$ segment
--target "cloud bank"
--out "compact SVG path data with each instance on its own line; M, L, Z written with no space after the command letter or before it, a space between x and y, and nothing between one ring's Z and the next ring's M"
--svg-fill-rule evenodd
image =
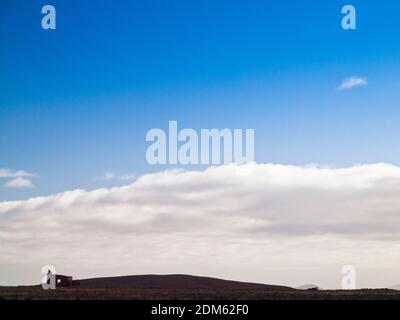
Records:
M53 264L71 267L79 275L79 268L89 265L94 269L102 267L129 273L176 273L180 272L222 276L239 279L298 285L314 279L297 276L295 270L313 270L316 276L318 270L335 270L339 273L319 285L327 287L340 286L340 270L343 264L351 264L378 272L398 269L400 259L400 167L387 164L360 165L348 168L325 168L314 166L297 166L249 163L245 165L229 165L209 168L203 171L170 170L141 176L130 185L108 189L66 191L60 194L21 201L0 202L0 264ZM369 276L363 280L372 287L376 281ZM400 282L400 271L390 277L398 276Z

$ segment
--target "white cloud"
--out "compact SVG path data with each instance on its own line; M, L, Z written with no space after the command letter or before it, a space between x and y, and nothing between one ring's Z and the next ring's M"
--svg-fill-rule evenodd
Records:
M103 175L96 177L95 176L95 180L116 180L125 181L134 180L137 176L134 174L117 174L113 172L109 171L108 171L103 174Z
M110 180L114 179L115 175L114 173L110 172L105 172L102 176L96 177L96 179L101 180Z
M137 177L136 176L135 174L117 174L113 172L109 171L108 171L103 174L103 175L96 177L95 176L95 180L119 180L124 181L133 180Z
M6 182L3 186L6 188L30 188L34 187L34 186L30 179L25 178L21 177L17 177Z
M0 178L7 179L11 179L4 183L3 186L5 188L30 188L34 187L34 186L30 178L35 177L38 175L36 174L30 173L26 171L22 170L14 170L6 168L0 168Z
M341 81L343 82L339 85L338 90L345 90L350 89L355 87L367 85L367 79L365 78L360 77L356 76L354 76Z
M0 178L9 178L28 177L33 177L38 175L34 174L27 172L23 170L14 170L6 168L0 168Z
M294 166L250 163L242 166L230 165L209 168L203 171L170 170L141 176L134 183L121 187L89 191L79 190L68 191L55 195L20 201L0 202L0 265L27 264L53 264L61 268L69 267L76 276L82 276L82 270L90 264L92 271L85 276L94 276L107 267L108 274L169 273L192 273L244 280L278 283L296 286L311 282L327 288L340 286L341 268L344 264L354 264L365 277L358 278L360 286L388 286L400 281L400 173L400 167L387 164L360 165L348 168L324 168L316 166ZM382 283L385 279L394 283Z

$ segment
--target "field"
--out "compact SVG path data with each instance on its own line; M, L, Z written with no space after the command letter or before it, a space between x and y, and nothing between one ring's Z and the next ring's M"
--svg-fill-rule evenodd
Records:
M225 290L189 289L135 289L123 288L119 289L115 288L61 288L54 290L44 290L40 287L2 287L0 290L0 299L15 300L84 300L125 299L144 300L152 299L159 300L183 300L187 299L204 300L237 300L241 299L250 300L343 300L367 300L371 299L388 300L400 300L400 291L384 289L380 290L364 290L344 291L340 290L314 291L293 290L289 291L251 290L235 290L229 291Z
M206 277L201 277L186 275L141 275L135 276L111 277L80 280L78 287L58 287L54 290L44 290L40 285L34 286L0 287L0 299L13 300L104 300L108 299L129 300L236 300L242 299L247 300L369 300L373 299L386 300L400 300L400 291L385 289L341 290L297 290L289 287L255 283L232 281Z

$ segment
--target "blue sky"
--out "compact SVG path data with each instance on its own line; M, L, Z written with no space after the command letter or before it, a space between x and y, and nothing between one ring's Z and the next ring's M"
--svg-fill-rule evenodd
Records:
M124 181L101 181L94 179L107 171L137 175L162 169L146 164L146 132L152 128L167 128L169 120L177 120L180 128L255 128L255 156L257 161L290 164L316 163L343 166L363 163L386 162L399 165L400 153L398 139L400 135L398 99L400 63L399 20L400 4L393 1L350 1L357 8L357 31L341 30L341 7L348 2L340 1L203 1L197 3L186 1L90 1L41 1L3 0L0 5L0 168L19 169L38 174L32 178L35 188L21 189L0 188L0 200L24 199L32 196L49 194L76 188L90 189ZM51 2L57 9L57 30L47 32L41 28L41 7ZM368 85L347 90L336 90L342 81L351 76L367 77Z

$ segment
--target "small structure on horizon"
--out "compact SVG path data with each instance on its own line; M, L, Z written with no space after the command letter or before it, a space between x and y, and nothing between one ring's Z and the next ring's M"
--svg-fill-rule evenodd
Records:
M60 275L56 274L55 277L55 284L56 288L67 287L76 287L80 285L80 282L77 280L73 280L73 278L72 276ZM48 281L49 284L50 280L50 278Z
M319 289L316 285L315 287L311 287L306 289L308 291L319 291Z

